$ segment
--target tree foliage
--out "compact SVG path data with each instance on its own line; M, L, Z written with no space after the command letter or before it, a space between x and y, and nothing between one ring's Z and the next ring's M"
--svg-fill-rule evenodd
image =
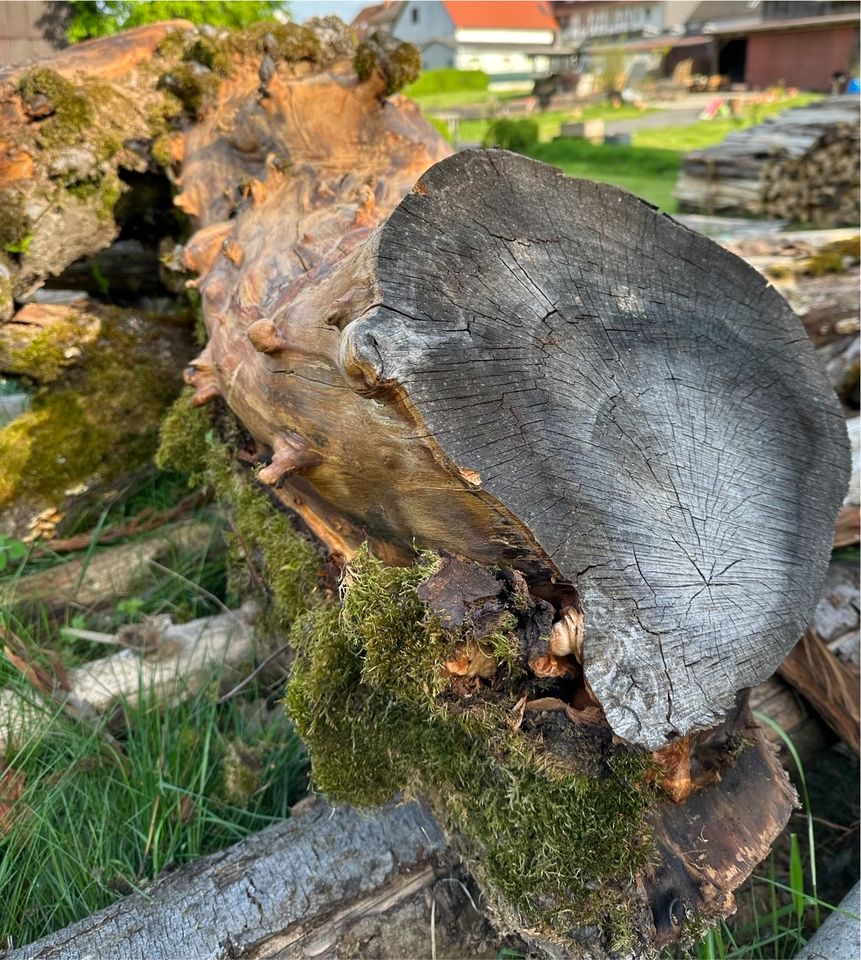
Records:
M208 23L214 26L236 29L286 13L288 8L282 0L189 0L149 0L145 2L130 0L73 0L67 35L71 42L115 33L128 28L152 22L181 18L196 24Z

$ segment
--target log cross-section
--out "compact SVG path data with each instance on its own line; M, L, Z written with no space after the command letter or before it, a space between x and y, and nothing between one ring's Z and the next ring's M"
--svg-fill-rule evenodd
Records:
M341 260L314 269L275 321L288 345L276 360L217 331L206 352L222 375L222 391L260 440L274 449L277 473L286 430L307 438L320 458L292 481L306 511L350 517L358 533L388 544L440 546L480 560L513 560L550 597L556 583L574 586L584 619L583 661L586 677L617 736L654 749L673 737L718 723L739 690L768 677L801 634L815 604L829 554L831 531L847 478L846 433L842 415L800 324L784 300L746 263L619 188L565 177L551 167L502 151L463 152L432 167L377 231Z

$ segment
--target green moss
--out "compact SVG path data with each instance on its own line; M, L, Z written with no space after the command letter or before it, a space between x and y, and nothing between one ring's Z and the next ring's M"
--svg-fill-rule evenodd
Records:
M98 339L84 346L84 356L59 383L36 392L31 410L0 430L0 463L4 464L0 486L0 508L21 496L58 502L65 490L95 476L106 481L137 468L151 458L156 445L158 427L163 411L178 389L172 357L160 357L157 347L163 332L154 321L146 330L153 343L153 363L130 368L126 360L141 353L141 325L117 310L104 314ZM60 361L59 354L49 342L32 342L29 361L49 373Z
M859 249L861 245L861 237L855 236L844 240L836 241L823 247L812 256L807 262L805 272L810 275L819 276L831 273L843 273L851 266L857 265L861 256Z
M157 54L166 59L177 60L182 59L188 44L188 40L185 35L185 31L179 30L172 30L161 40L156 48Z
M354 59L354 67L360 81L366 81L374 72L379 73L384 82L384 95L388 96L413 82L418 77L421 70L421 60L417 48L411 44L400 42L388 35L377 33L370 38L361 42L358 47Z
M97 215L100 220L106 223L112 222L117 204L124 191L122 183L117 174L109 174L102 179L99 186L99 204L97 208Z
M297 654L287 693L287 709L310 748L314 780L319 788L337 800L363 805L381 803L397 796L429 795L439 813L469 841L476 872L496 899L496 909L540 930L544 936L562 938L574 926L609 922L616 945L632 941L623 887L645 862L652 846L643 820L651 795L643 780L648 760L619 748L609 754L600 777L577 776L543 753L539 742L511 729L508 717L519 693L512 687L508 699L462 712L447 711L435 685L448 644L418 597L417 588L437 562L432 555L423 555L415 566L404 569L387 568L363 549L348 567L341 611L324 608L298 621L292 635Z
M273 59L294 62L305 60L316 62L320 60L321 50L320 41L316 33L307 27L293 23L284 24L264 21L250 26L243 30L233 33L224 41L229 56L248 57L261 57L264 52L264 37L268 36L274 39L274 48L271 53Z
M183 60L197 62L207 67L215 73L222 75L228 74L230 67L230 60L225 49L224 45L215 40L201 36L191 42L184 51Z
M94 118L93 103L84 90L64 78L50 68L38 67L25 72L19 81L18 90L25 104L43 96L49 100L53 108L53 114L40 123L39 135L48 147L79 141L92 126Z
M319 588L320 557L247 472L239 469L230 451L237 441L222 445L209 418L192 406L186 392L165 420L158 460L161 467L195 467L218 497L231 505L237 546L263 566L280 624L290 624L290 642L296 654L286 697L288 711L310 750L315 786L335 800L370 807L399 797L428 797L440 817L466 839L471 866L487 891L499 916L562 942L573 927L602 923L614 948L623 951L636 940L636 921L629 912L631 877L646 863L653 845L644 818L654 794L646 779L649 757L610 744L588 760L596 775L582 776L548 752L535 732L512 729L512 710L522 694L524 681L513 668L464 708L463 698L452 697L442 667L464 635L445 632L420 597L419 587L441 562L435 553L422 553L412 567L388 567L362 547L345 571L340 607ZM520 653L513 614L479 642L514 667Z
M173 163L173 152L171 146L171 137L167 134L161 134L153 140L150 152L153 159L159 166L165 169L172 167Z
M202 72L189 63L183 62L178 64L160 78L159 87L171 93L178 99L184 111L194 118L199 117L205 108L217 95L220 80L212 71Z
M22 339L19 345L11 340L5 344L3 354L3 367L7 373L31 378L40 383L49 383L58 379L71 362L69 351L75 348L82 335L81 325L72 319L53 323L49 328L41 331L31 338Z
M20 246L23 240L28 234L30 227L24 212L22 197L17 192L9 190L0 190L0 251L15 252L15 248Z
M188 474L190 485L195 486L204 483L210 451L208 436L211 430L211 423L204 410L192 404L193 389L187 386L173 403L161 421L158 447L154 459L158 469Z
M218 499L230 505L234 533L230 544L235 552L253 560L252 554L259 555L271 594L270 622L273 627L283 628L320 604L323 599L319 577L321 558L309 541L297 532L289 517L278 509L264 491L238 470L228 444L220 443L206 414L190 402L194 391L185 390L174 403L162 422L160 443L155 455L156 464L162 469L175 470L189 474L191 483L211 489Z

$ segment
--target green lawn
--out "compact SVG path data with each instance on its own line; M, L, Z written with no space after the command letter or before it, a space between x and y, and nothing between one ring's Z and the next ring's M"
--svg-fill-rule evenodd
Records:
M591 119L620 120L629 119L643 115L650 111L643 111L627 105L615 109L604 103L598 103L582 109L576 113L570 110L562 111L549 111L533 114L528 118L537 121L539 128L539 139L543 142L552 140L559 135L562 123ZM491 120L462 120L459 125L459 141L469 143L482 143L490 125Z
M711 146L720 142L730 133L762 122L767 116L779 113L791 108L803 106L822 97L816 94L805 93L792 98L769 104L752 106L743 118L703 120L688 125L644 130L634 134L633 142L638 147L669 149L682 153Z
M667 212L674 212L677 208L673 193L682 159L691 150L711 146L722 141L729 133L760 122L768 115L808 103L817 98L814 94L802 94L795 98L753 108L743 119L702 120L692 124L643 130L634 134L632 146L594 145L586 141L574 139L540 143L531 153L535 158L557 166L570 176L592 179L614 184L637 194Z
M423 112L430 113L466 106L481 105L495 101L500 102L528 95L522 91L492 91L460 90L442 92L411 97L421 108Z
M678 173L681 154L674 150L610 145L594 145L584 140L566 140L540 144L530 153L534 158L558 167L570 176L597 180L617 185L647 199L662 210L670 212L677 208L672 194Z

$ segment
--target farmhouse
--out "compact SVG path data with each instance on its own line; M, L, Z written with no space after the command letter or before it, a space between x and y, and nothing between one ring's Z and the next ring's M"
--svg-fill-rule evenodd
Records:
M519 0L476 2L469 0L409 0L401 5L391 32L399 39L414 43L420 48L424 68L454 67L460 69L482 70L490 76L492 86L498 89L526 82L556 71L564 58L572 52L558 43L558 26L549 2L523 2Z

